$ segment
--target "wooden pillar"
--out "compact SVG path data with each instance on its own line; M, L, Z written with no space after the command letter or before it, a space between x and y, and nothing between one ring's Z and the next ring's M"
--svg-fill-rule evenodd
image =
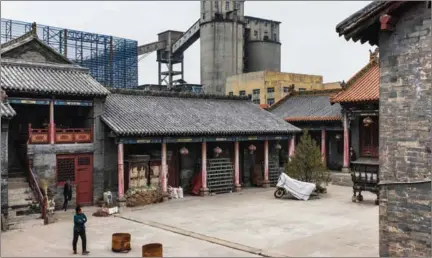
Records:
M344 132L343 159L343 165L342 172L348 172L350 171L350 167L349 146L349 131L348 122L349 124L348 118L349 120L347 112L344 112L343 115L343 126Z
M119 143L118 146L118 198L121 199L123 198L124 194L124 147L123 143Z
M327 150L326 146L327 138L326 130L327 129L323 128L321 130L321 147L322 161L324 166L327 166Z
M265 187L265 188L270 186L269 181L269 157L268 159L269 151L269 145L268 140L265 140L264 143L264 180L263 187Z
M167 176L168 172L167 159L167 145L166 143L162 143L162 147L161 154L162 152L161 163L162 163L161 166L160 182L161 184L162 192L167 192Z
M290 138L289 151L289 156L291 160L292 156L294 156L295 152L295 146L296 136L294 133L291 139Z
M239 142L237 141L233 144L235 144L235 160L234 169L234 173L235 183L234 181L235 187L235 191L237 191L237 192L241 190L240 179L240 173L239 148Z
M202 142L202 151L201 149L202 157L202 166L201 170L202 176L202 187L200 190L201 197L202 196L208 195L207 180L207 147L206 142Z
M289 139L287 143L287 161L289 162L290 161L290 157L291 157L290 153L291 145L290 147L291 141L291 139Z
M54 101L52 98L49 103L49 125L48 129L49 135L49 142L50 144L54 144L55 142L55 130L54 113Z

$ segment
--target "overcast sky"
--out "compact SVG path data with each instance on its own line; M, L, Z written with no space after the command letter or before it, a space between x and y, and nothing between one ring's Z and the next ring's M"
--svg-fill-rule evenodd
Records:
M286 1L245 1L245 15L277 20L282 22L280 29L282 46L282 72L289 72L322 75L325 82L329 82L347 80L368 62L370 45L345 41L335 31L335 26L344 19L369 3L369 1L334 1L330 2ZM49 1L39 2L1 1L1 17L53 26L109 35L137 40L139 44L146 44L157 40L157 33L170 29L182 31L186 30L199 18L200 6L198 1L156 1L130 2L102 1L98 2L90 1L69 1L57 2ZM185 52L185 80L190 83L200 83L200 49L199 40ZM157 71L156 54L154 53L139 62L139 83L157 83Z

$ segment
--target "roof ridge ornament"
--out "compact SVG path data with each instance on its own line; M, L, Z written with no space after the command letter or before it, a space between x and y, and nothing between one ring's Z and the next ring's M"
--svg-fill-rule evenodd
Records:
M31 31L33 35L37 36L37 26L36 22L33 22L32 25L32 30Z
M376 47L374 51L372 52L373 51L369 50L369 62L372 63L378 61L379 57L379 47Z

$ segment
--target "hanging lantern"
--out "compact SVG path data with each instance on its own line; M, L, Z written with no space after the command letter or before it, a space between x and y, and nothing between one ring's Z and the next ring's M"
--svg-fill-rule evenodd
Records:
M373 120L369 117L367 117L363 119L364 126L367 127L373 123Z
M251 144L248 149L249 149L249 150L251 154L256 150L256 146L255 146L252 144Z
M340 134L336 134L335 137L335 138L338 142L341 138L341 135Z
M278 142L275 146L275 149L280 150L282 147Z
M187 148L186 147L182 147L180 150L180 154L183 155L188 155L189 152Z
M222 149L218 147L215 147L217 148L213 148L215 149L213 150L216 155L218 155L222 153Z

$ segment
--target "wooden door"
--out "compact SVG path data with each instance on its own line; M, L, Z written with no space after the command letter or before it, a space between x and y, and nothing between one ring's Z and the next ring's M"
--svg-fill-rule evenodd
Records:
M76 155L75 160L76 187L77 204L82 205L91 205L93 202L93 154L81 154L80 155Z

